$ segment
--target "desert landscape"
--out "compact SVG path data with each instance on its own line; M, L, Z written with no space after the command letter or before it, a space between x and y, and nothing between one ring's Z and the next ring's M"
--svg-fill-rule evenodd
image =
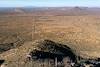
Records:
M95 67L99 67L100 65L100 8L96 8L80 7L43 7L39 8L36 7L32 8L0 8L0 63L1 67L88 67L86 66Z

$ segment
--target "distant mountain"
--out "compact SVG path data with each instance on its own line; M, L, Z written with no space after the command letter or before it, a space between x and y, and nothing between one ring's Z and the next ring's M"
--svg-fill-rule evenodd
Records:
M100 15L100 8L95 8L97 7L92 8L84 7L20 7L16 8L0 8L0 14L12 14L17 13L15 14L20 13L18 14L23 13L27 13L25 14L29 13L27 14L31 13L29 14L33 13L31 14L42 15Z

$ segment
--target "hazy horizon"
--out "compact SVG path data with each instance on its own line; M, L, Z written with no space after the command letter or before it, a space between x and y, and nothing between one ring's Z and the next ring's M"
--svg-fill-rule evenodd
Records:
M21 0L13 0L15 1L9 0L2 0L4 1L0 1L0 7L73 7L77 6L82 7L100 7L100 0L95 0L97 1L91 0L83 0L85 1L81 0L82 1L78 0L31 0L27 1L23 0L19 1Z

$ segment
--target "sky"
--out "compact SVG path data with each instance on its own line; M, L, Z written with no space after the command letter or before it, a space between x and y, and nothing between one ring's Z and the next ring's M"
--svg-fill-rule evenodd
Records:
M100 0L0 0L0 7L25 7L29 6L42 7L59 7L72 6L78 6L91 7L100 7Z

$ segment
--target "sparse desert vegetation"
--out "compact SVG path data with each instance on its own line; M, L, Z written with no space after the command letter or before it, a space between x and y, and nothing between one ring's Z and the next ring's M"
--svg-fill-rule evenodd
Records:
M55 13L56 12L55 9L51 11L52 12L46 10L44 14L41 10L39 11L35 10L37 11L36 15L34 10L33 14L31 11L30 13L24 12L19 14L15 13L11 14L4 14L0 15L0 60L5 60L3 64L4 65L8 67L26 67L24 66L29 67L28 64L30 65L34 62L32 62L27 60L27 55L31 54L29 53L31 52L39 49L39 47L43 47L44 44L39 43L40 41L49 40L53 42L58 43L60 44L63 51L62 45L63 46L68 46L75 54L75 55L87 60L90 59L95 60L99 58L100 58L100 21L100 15L91 15L93 14L86 15L88 14L83 15L82 16L81 11L83 12L83 10L82 10L77 13L78 12L66 15L64 14L70 11L66 10L64 10L65 13L60 13L60 16L59 13L60 10L58 10L58 13ZM44 47L50 51L47 51L48 54L51 51L53 51L49 49L54 47L55 46L48 47ZM79 10L79 8L78 8L75 10ZM55 51L54 56L57 51ZM38 63L39 63L39 61L35 61ZM54 15L55 14L53 13L57 14L59 15ZM43 50L44 53L46 51L44 50ZM73 9L74 10L76 9L75 8ZM36 45L40 44L39 45L39 46ZM56 45L60 46L58 44ZM52 49L54 50L55 49L57 48ZM41 50L40 48L40 51L43 51ZM52 45L51 42L50 44ZM58 53L60 53L59 51ZM31 67L33 66L29 66ZM58 54L57 55L58 57ZM100 60L99 61L100 63Z

